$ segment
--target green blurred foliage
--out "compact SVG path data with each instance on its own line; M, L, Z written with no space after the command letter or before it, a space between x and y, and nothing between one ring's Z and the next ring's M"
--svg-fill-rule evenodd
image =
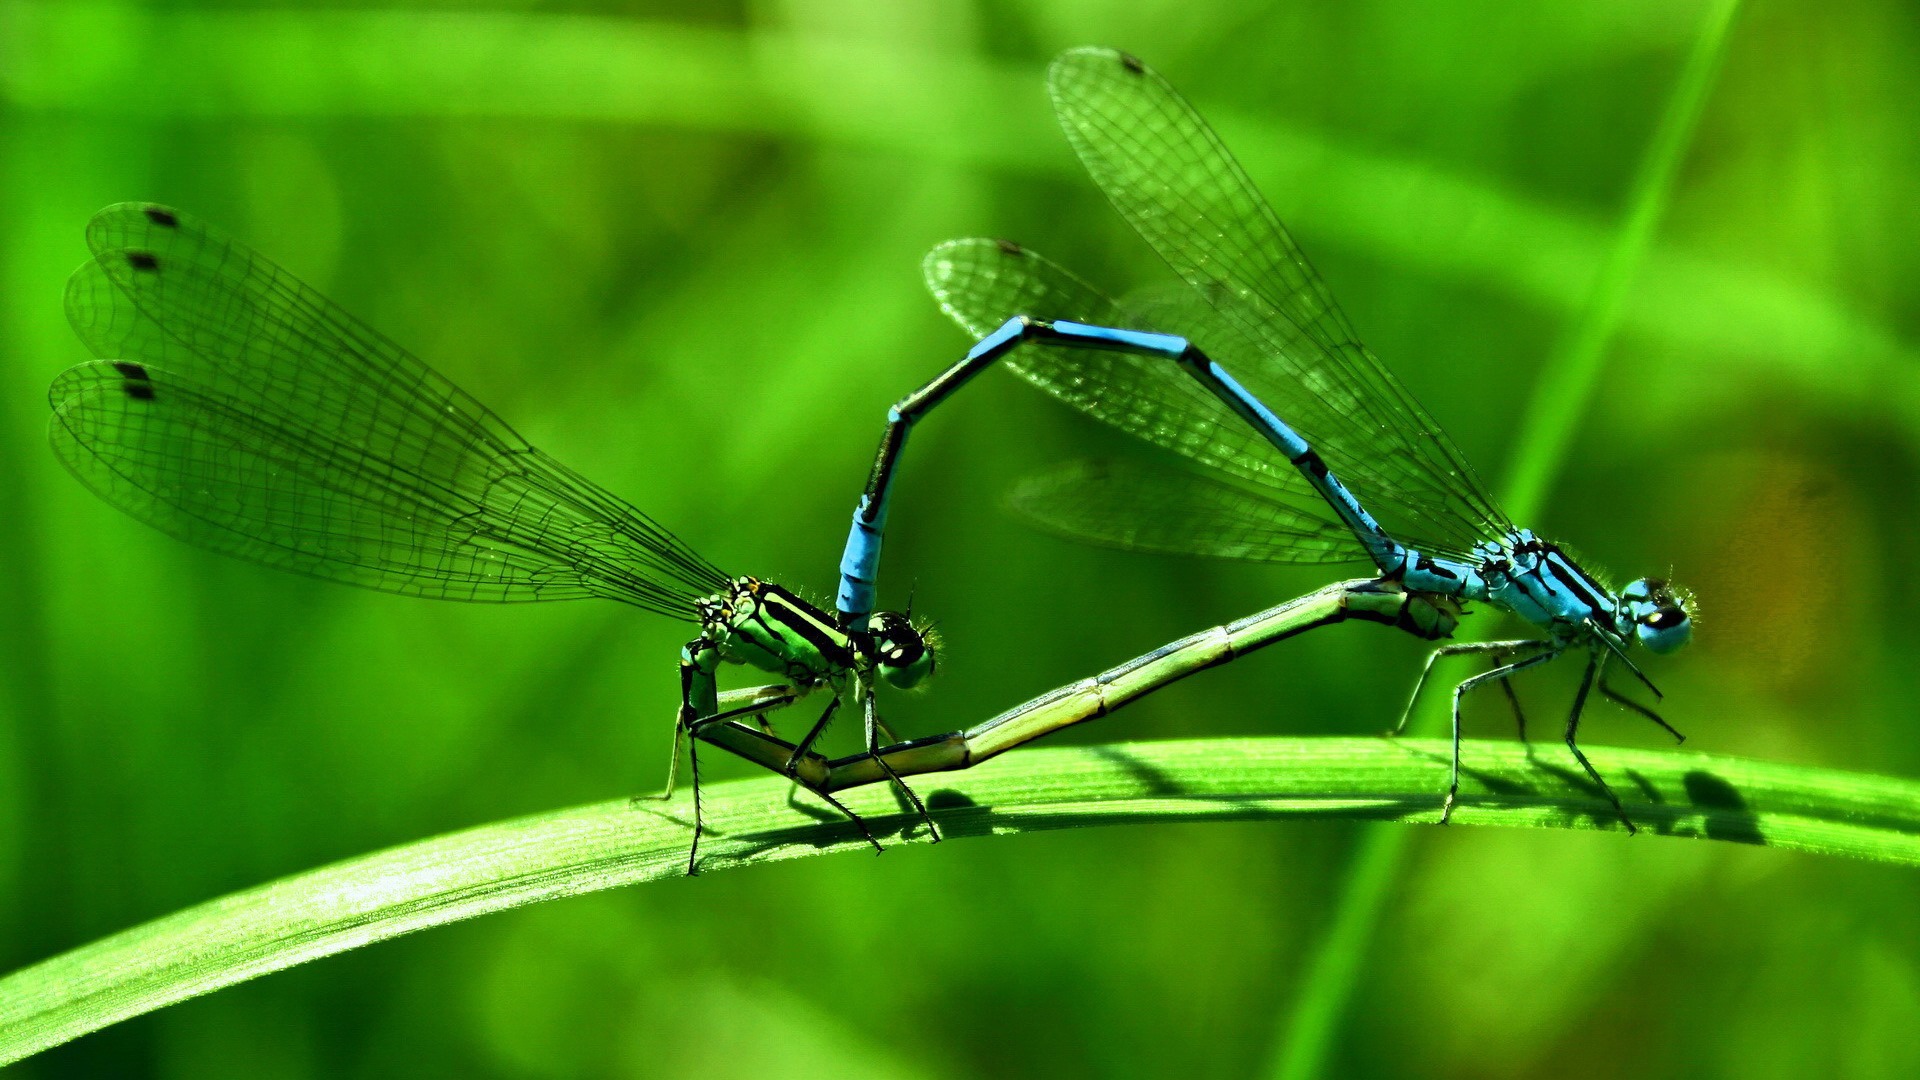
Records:
M89 213L117 199L164 200L222 224L438 365L559 457L637 502L719 563L829 595L839 543L887 404L965 348L920 290L918 256L949 236L1009 235L1120 289L1164 273L1082 177L1049 120L1041 71L1060 47L1109 42L1145 55L1216 120L1372 341L1491 477L1500 477L1534 377L1590 292L1632 175L1704 8L1699 2L1569 5L1048 0L665 0L661 4L135 5L0 0L0 520L0 964L12 968L190 903L347 855L509 815L652 789L664 774L683 626L603 603L497 608L415 602L289 578L187 549L112 512L64 475L43 445L45 383L82 356L58 304ZM1240 1076L1265 1067L1357 833L1318 824L1085 831L782 865L546 905L337 957L118 1026L20 1066L19 1076ZM1920 769L1913 718L1920 406L1919 200L1920 16L1898 0L1754 1L1741 11L1696 139L1540 528L1624 577L1669 570L1699 595L1697 646L1656 666L1675 722L1703 749L1909 775ZM1920 915L1910 872L1753 850L1597 835L1426 830L1393 896L1330 1067L1336 1076L1913 1076L1920 1067ZM916 734L950 729L1167 639L1305 590L1325 573L1154 559L1076 548L1027 532L998 509L1012 480L1063 455L1129 452L1119 440L1001 375L984 380L917 434L891 536L885 598L936 617L950 650L932 691L891 701L890 716ZM1206 675L1068 738L1375 731L1390 722L1419 661L1415 643L1349 626ZM1594 742L1659 742L1628 715L1595 711ZM1549 727L1569 672L1522 684ZM1499 708L1478 709L1475 735L1510 737Z

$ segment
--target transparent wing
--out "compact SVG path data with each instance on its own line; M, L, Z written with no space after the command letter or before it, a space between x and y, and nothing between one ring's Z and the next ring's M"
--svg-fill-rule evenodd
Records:
M1267 497L1295 518L1331 520L1331 510L1288 463L1241 419L1175 364L1164 359L1051 345L1028 345L1008 356L1009 367L1039 388L1123 431L1171 449L1196 462L1260 484ZM1004 241L969 239L938 244L922 262L928 287L946 312L975 337L982 336L1017 314L1139 329L1168 329L1150 324L1148 316L1119 304L1063 268L1030 251Z
M270 262L173 210L123 203L100 212L88 229L95 258L71 278L66 301L70 320L92 352L115 363L84 365L61 375L52 388L54 448L76 475L110 502L162 530L204 546L281 568L382 590L450 599L512 601L602 596L688 619L697 600L724 588L727 577L647 516L535 449L464 391Z
M1012 508L1037 526L1067 538L1133 551L1274 562L1331 563L1366 561L1367 555L1343 526L1316 518L1221 482L1175 470L1105 462L1074 462L1021 482L1009 497Z
M1316 445L1335 472L1402 537L1424 537L1427 545L1458 552L1511 528L1456 447L1397 380L1362 344L1328 289L1217 135L1169 83L1132 57L1109 49L1077 49L1059 56L1050 69L1049 86L1058 118L1081 161L1120 213L1196 292L1202 302L1185 311L1181 326L1156 327L1185 335L1211 354L1253 350L1228 365L1238 379Z

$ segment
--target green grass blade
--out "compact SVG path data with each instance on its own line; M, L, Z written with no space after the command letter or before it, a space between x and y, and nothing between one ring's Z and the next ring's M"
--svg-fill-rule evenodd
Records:
M1595 282L1592 295L1575 326L1545 366L1528 407L1503 492L1504 503L1518 521L1536 516L1577 432L1601 370L1605 352L1620 326L1624 301L1639 274L1668 205L1676 177L1717 74L1738 0L1716 0L1688 57L1657 128L1631 184L1624 221Z
M671 804L608 802L504 821L365 856L210 901L50 959L0 980L0 1063L11 1062L130 1017L267 973L415 931L534 902L682 875L691 803L684 795ZM1436 820L1447 771L1447 745L1439 740L1274 737L1042 748L923 784L922 792L949 839L1100 825L1296 818L1351 818L1426 824ZM1588 747L1596 766L1614 778L1644 836L1698 837L1920 866L1920 782L1674 751L1638 751ZM1554 752L1499 741L1468 744L1458 824L1617 830L1612 809ZM767 778L712 785L703 795L713 834L702 844L704 871L865 848L850 824L823 809L787 807L785 781ZM911 823L885 788L848 791L846 799L881 831Z
M1739 0L1714 0L1629 188L1624 222L1607 253L1589 299L1568 336L1547 363L1523 419L1502 501L1516 522L1536 520L1552 482L1560 470L1600 374L1605 351L1621 324L1624 299L1644 264L1716 74ZM1327 1051L1344 1014L1379 921L1385 895L1397 877L1409 838L1404 831L1375 829L1362 836L1328 928L1310 964L1291 1012L1284 1018L1271 1071L1279 1080L1313 1080L1325 1073Z

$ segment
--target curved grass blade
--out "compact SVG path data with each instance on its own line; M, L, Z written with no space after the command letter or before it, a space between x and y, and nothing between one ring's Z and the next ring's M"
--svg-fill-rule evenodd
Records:
M87 233L95 258L70 279L66 306L77 333L108 364L83 365L56 379L51 392L54 449L81 480L118 508L181 539L266 565L375 589L446 599L507 602L601 596L686 619L699 599L724 589L726 575L639 510L545 455L451 381L267 260L183 214L148 204L119 204L96 215Z
M190 908L36 964L0 980L0 1065L110 1025L251 978L400 935L530 903L681 875L688 827L675 806L652 810L621 800L496 823L328 866ZM1121 824L1309 818L1355 818L1422 823L1432 821L1449 749L1441 740L1270 737L1042 748L998 759L992 767L945 775L929 806L948 838ZM1920 782L1680 752L1588 748L1603 767L1636 776L1628 803L1644 834L1727 841L1920 866ZM1455 824L1610 830L1618 827L1611 805L1567 770L1541 767L1516 743L1479 742L1468 745L1469 790ZM703 869L710 870L866 848L852 824L812 817L786 804L786 781L770 777L711 785L702 805L713 831ZM874 823L914 824L882 784L847 793L848 803Z

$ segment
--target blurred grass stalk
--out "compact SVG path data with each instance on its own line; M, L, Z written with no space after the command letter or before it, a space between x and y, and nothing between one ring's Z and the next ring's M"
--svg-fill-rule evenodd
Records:
M0 0L0 102L31 114L179 119L237 117L515 117L636 124L815 141L1003 172L1079 175L1046 113L1039 68L993 64L963 52L914 52L791 32L725 29L548 13L359 11L156 11L127 5ZM1888 413L1920 432L1920 394L1907 374L1917 358L1890 330L1811 287L1649 242L1637 273L1602 282L1623 236L1609 227L1424 163L1372 153L1265 120L1207 110L1282 213L1319 235L1388 263L1507 293L1550 310L1585 313L1604 296L1620 328L1656 341L1662 353L1687 355L1690 363L1648 365L1634 417L1651 426L1701 407L1701 394L1776 378L1867 411ZM1710 22L1731 6L1716 2Z
M415 931L537 902L684 874L690 802L671 804L623 800L545 813L457 832L347 861L213 900L65 953L0 979L0 1064L10 1063L112 1024L261 975ZM922 779L926 800L946 837L993 836L1097 825L1347 817L1421 824L1436 819L1448 771L1449 744L1443 740L1266 737L1039 748L997 759L990 767ZM1586 748L1601 771L1633 780L1620 786L1627 810L1648 834L1719 840L1920 865L1920 782L1680 752ZM850 822L817 804L787 805L787 781L772 777L709 785L704 795L703 871L868 848ZM1573 769L1544 764L1517 742L1474 742L1466 746L1458 824L1617 830L1615 811ZM901 826L920 839L918 821L883 784L847 791L844 799L883 835Z
M1738 0L1712 0L1654 133L1628 189L1622 224L1602 263L1591 294L1573 326L1544 367L1523 418L1501 501L1517 522L1537 520L1553 482L1561 470L1597 383L1607 348L1620 328L1630 287L1641 273L1718 71ZM1387 896L1398 877L1410 837L1405 830L1374 826L1363 833L1325 933L1309 964L1291 1012L1284 1016L1270 1071L1278 1080L1312 1080L1325 1074L1329 1049L1347 1011L1378 927Z

